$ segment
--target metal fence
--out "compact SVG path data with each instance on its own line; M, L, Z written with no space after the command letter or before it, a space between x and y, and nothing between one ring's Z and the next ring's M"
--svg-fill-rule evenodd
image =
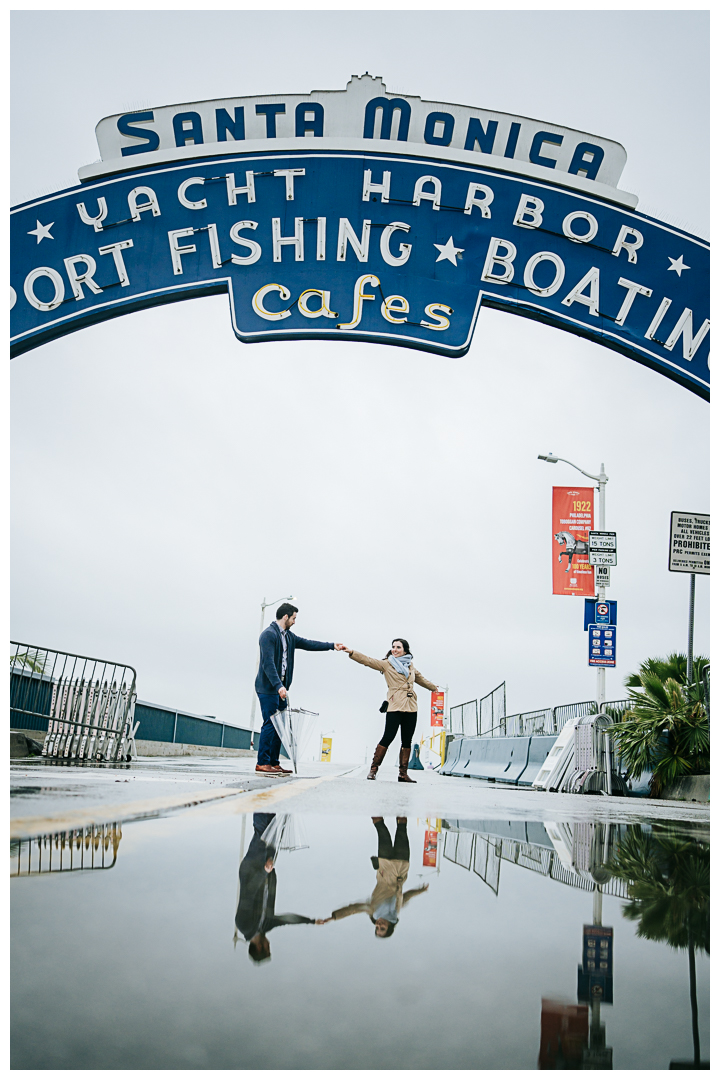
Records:
M10 668L11 677L10 716L12 727L46 733L42 754L50 759L115 761L130 759L134 732L134 709L136 697L136 671L127 665L11 641Z
M478 731L478 705L477 699L450 708L450 722L451 732L454 734L477 735Z
M11 841L11 877L83 870L109 869L115 865L122 834L120 823L110 823L43 835L27 839Z
M479 735L496 737L515 736L550 735L558 734L568 721L584 715L598 713L598 702L589 700L505 716L505 682L481 699L468 702L450 709L451 732L455 735ZM602 711L610 714L614 720L619 720L632 703L627 698L603 704Z
M505 682L502 682L499 686L479 700L479 721L478 734L487 734L494 729L506 714L506 695Z
M579 716L599 711L595 701L583 701L544 709L534 710L503 717L494 729L486 733L493 736L522 736L558 734L567 722Z

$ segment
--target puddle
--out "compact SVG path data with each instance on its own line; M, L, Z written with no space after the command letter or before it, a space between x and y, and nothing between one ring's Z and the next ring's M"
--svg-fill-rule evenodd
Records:
M709 835L691 825L481 821L236 813L223 811L101 826L14 844L12 848L12 1068L17 1069L508 1069L565 1068L667 1069L673 1061L692 1064L694 1054L691 985L693 959L699 1054L709 1058Z

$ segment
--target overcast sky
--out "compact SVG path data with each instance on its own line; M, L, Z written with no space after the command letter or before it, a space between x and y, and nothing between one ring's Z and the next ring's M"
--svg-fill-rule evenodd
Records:
M249 720L261 600L299 596L298 633L384 655L394 635L408 637L420 672L450 688L451 705L482 695L505 679L510 712L594 698L595 674L587 665L582 599L551 596L551 487L585 482L573 469L536 460L550 450L595 473L603 461L608 474L607 527L618 532L619 555L609 595L618 601L618 669L608 673L608 698L624 697L623 679L644 657L687 649L688 576L666 571L670 511L709 511L708 406L695 395L619 354L560 331L496 311L482 310L470 352L460 360L367 343L295 342L243 345L232 334L227 298L218 296L132 314L43 345L12 363L12 638L129 663L137 668L139 697L242 724ZM391 91L525 115L618 140L629 155L619 186L640 196L638 209L706 237L708 226L708 18L705 12L39 12L12 15L12 200L18 202L77 183L77 168L99 158L93 127L103 116L128 109L239 95L343 88L352 74L381 75ZM334 759L357 760L381 735L382 677L338 654L298 655L293 703L319 711L323 730L335 729ZM708 579L697 579L696 652L708 651ZM421 690L421 729L429 727L429 695Z

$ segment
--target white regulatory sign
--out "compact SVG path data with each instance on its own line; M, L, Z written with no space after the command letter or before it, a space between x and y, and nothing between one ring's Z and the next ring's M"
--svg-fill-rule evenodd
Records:
M617 565L616 540L616 533L603 531L591 530L588 535L588 560L591 565L598 567L607 567Z
M610 571L609 566L596 565L595 572L595 583L596 589L601 587L606 588L610 586Z
M617 565L617 555L615 551L608 552L606 551L596 551L590 550L588 554L588 560L591 566L603 566L608 567Z
M668 568L670 571L703 574L710 574L710 516L706 514L699 514L684 512L672 512L670 529L669 562Z
M610 532L591 530L588 535L588 548L591 553L594 550L599 551L612 552L616 551L617 545L615 532Z

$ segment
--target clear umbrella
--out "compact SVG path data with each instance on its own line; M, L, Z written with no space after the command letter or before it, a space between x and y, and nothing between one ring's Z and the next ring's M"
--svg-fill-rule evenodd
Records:
M280 851L291 852L309 847L306 841L305 833L301 823L294 814L275 814L262 835L263 842L275 852L275 862Z
M271 716L271 720L293 765L296 775L298 762L303 758L310 740L314 734L317 724L318 713L303 709L288 706L285 710L277 712Z

